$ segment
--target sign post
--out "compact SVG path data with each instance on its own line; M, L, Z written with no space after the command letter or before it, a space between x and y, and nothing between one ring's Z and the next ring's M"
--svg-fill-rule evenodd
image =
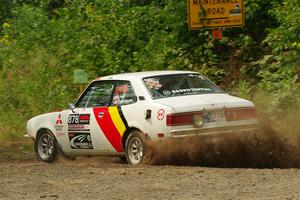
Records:
M244 0L188 0L188 7L189 29L192 30L196 30L202 28L213 28L240 27L244 26Z
M222 38L222 30L220 29L213 29L212 31L213 39L217 40L221 40Z

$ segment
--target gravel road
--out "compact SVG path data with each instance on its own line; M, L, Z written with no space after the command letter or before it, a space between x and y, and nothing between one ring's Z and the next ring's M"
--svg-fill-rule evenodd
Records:
M252 169L230 168L215 168L172 166L153 166L149 165L131 166L121 163L115 158L96 157L92 158L78 158L74 160L67 161L61 160L53 164L48 164L37 161L33 158L19 161L13 160L0 160L0 199L6 200L15 199L70 199L74 200L79 199L223 199L221 200L231 199L300 199L300 169Z

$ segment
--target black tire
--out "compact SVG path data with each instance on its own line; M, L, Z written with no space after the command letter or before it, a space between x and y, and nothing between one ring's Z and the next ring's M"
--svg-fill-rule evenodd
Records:
M38 134L34 144L35 154L38 160L48 163L50 163L54 162L57 157L57 155L58 151L56 138L54 136L49 130L46 130Z
M126 156L119 156L119 159L121 163L127 164L127 161Z
M126 141L125 148L125 152L127 163L132 165L136 165L142 163L144 160L147 147L146 138L144 134L138 131L133 131L128 137Z

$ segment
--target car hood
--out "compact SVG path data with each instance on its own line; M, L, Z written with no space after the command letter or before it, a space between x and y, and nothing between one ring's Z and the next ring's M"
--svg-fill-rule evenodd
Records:
M220 109L226 108L243 107L253 107L254 105L252 102L247 100L222 93L223 94L211 94L193 95L174 97L159 99L153 100L157 103L171 107L174 111L175 113L184 112L189 112L205 110Z

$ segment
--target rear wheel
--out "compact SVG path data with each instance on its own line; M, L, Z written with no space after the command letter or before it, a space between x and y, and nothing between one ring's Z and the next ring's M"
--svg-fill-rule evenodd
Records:
M56 159L57 155L57 145L56 140L52 133L48 130L45 130L45 131L38 135L35 141L35 153L38 160L43 161L49 163L51 163Z
M133 131L128 137L126 141L125 151L127 163L129 164L136 165L142 163L145 157L146 147L146 139L145 135L138 131Z

